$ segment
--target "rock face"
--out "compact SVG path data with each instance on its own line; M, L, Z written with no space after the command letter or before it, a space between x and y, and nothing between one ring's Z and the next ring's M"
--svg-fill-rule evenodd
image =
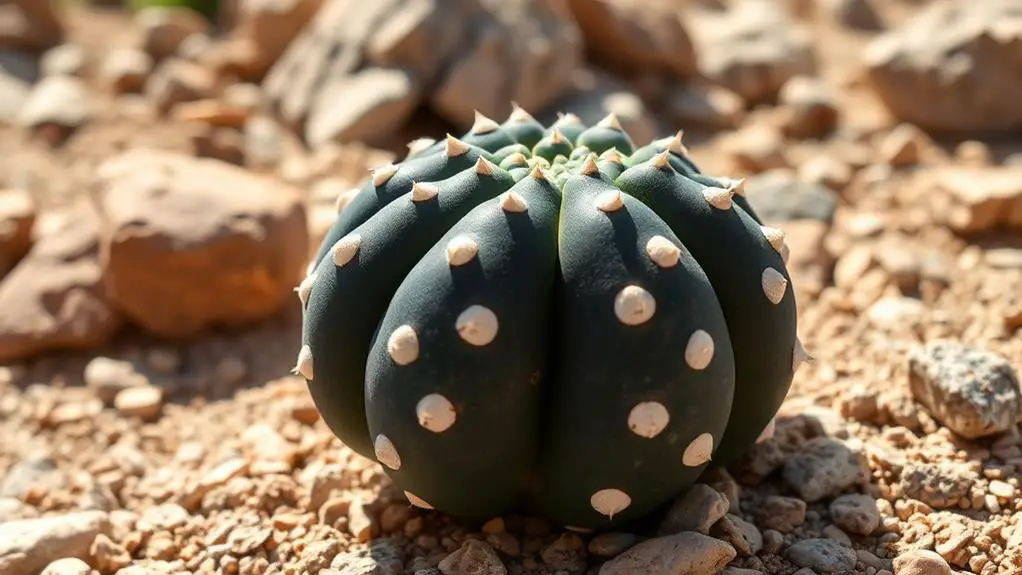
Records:
M932 131L957 132L1012 132L1022 127L1022 76L1018 72L1022 59L1019 43L1022 36L1022 5L1016 0L988 0L976 3L965 0L940 0L927 6L907 23L876 38L864 54L869 78L877 94L896 117Z
M383 0L374 3L350 0L328 0L267 73L263 84L269 100L283 121L319 143L348 140L368 133L384 138L401 126L417 106L424 104L463 130L472 125L475 109L495 119L510 114L512 100L529 110L540 110L570 90L571 73L582 60L582 34L562 2L545 0Z
M1005 358L984 349L967 348L958 342L939 340L930 342L925 346L915 350L909 355L909 381L912 394L943 424L960 436L971 439L1003 433L1013 427L1019 420L1020 402L1019 381L1013 367Z
M812 75L816 67L809 33L798 24L792 21L770 0L740 0L729 11L721 13L702 12L689 27L693 33L699 60L699 68L709 79L741 96L749 105L774 101L783 85L792 77L805 74Z
M222 162L197 159L171 152L137 149L113 158L98 168L108 222L102 241L102 261L113 301L130 319L149 332L169 336L186 336L212 325L231 325L262 319L279 310L298 281L308 250L305 208L295 191Z
M62 212L48 214L35 224L37 240L31 250L0 284L0 362L28 356L43 351L66 348L87 348L102 344L115 334L122 324L120 316L110 307L102 282L102 271L97 259L99 220L96 211L83 201Z

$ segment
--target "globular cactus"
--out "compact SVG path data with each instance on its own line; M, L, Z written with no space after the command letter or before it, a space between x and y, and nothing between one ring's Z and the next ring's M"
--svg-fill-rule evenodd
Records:
M568 113L546 128L518 106L502 125L478 113L474 128L460 138L415 140L401 163L380 167L343 208L297 291L304 308L302 344L295 370L308 380L310 392L327 425L353 451L378 461L414 506L483 518L518 509L531 510L576 529L600 529L644 516L686 489L712 460L727 464L767 433L800 363L809 358L796 337L795 300L789 285L783 232L763 225L743 196L743 181L706 176L691 163L679 134L637 148L612 114L591 127Z

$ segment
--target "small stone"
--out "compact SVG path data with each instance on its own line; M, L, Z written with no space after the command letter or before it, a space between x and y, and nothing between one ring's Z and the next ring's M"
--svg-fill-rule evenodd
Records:
M749 126L728 134L721 142L722 150L730 156L732 161L738 169L752 173L757 173L777 168L787 168L789 164L784 152L785 148L782 133L771 126L763 124Z
M711 575L716 573L737 556L735 549L723 541L696 532L684 532L678 534L646 540L636 545L603 565L599 571L599 575L657 575L666 574Z
M910 166L919 162L922 152L928 144L928 138L922 130L910 124L900 124L891 131L880 143L878 151L882 159L887 163L896 167Z
M763 531L763 537L764 545L763 549L766 553L773 554L777 554L780 550L784 542L784 538L783 534L776 530L772 529L767 529Z
M944 461L936 463L913 462L906 465L902 471L900 483L903 493L907 496L920 501L935 509L954 508L959 500L968 495L977 477L965 464L949 461Z
M508 571L492 547L486 543L475 539L467 539L460 548L441 560L438 565L439 570L445 575L506 575Z
M46 566L40 575L89 575L91 572L91 567L81 559L72 557L57 559Z
M733 514L728 514L714 525L710 530L710 534L719 539L726 541L734 546L738 553L743 556L749 556L756 555L763 547L763 538L758 528L754 525Z
M357 547L352 551L338 554L330 564L330 571L321 571L322 574L333 573L337 575L399 575L403 570L402 552L392 541L385 539L371 541L366 545ZM486 571L479 574L486 575Z
M828 525L821 531L824 537L837 541L849 547L853 545L851 539L847 533L835 525Z
M541 551L541 557L544 563L555 570L562 571L576 572L583 571L586 566L585 544L578 535L571 533L565 533Z
M862 535L870 535L880 524L880 514L874 498L868 495L860 494L846 494L838 497L830 503L829 510L835 524L845 531Z
M1007 359L986 349L971 347L951 340L934 340L909 354L909 383L913 396L939 421L960 436L971 439L996 435L1007 431L1017 423L1020 413L1020 394L1018 378L1012 365Z
M49 457L37 455L23 458L6 470L0 483L0 497L9 498L22 498L32 490L37 489L47 490L61 488L66 479L58 469L54 460Z
M622 533L608 532L598 534L591 539L588 545L588 549L591 554L600 557L613 557L618 555L635 544L639 540L636 535L629 533Z
M87 85L81 80L73 77L58 75L45 78L35 86L20 111L18 120L21 125L28 128L36 128L46 125L53 125L61 128L74 129L86 123L93 114Z
M887 296L876 300L866 311L866 317L875 327L895 329L913 325L919 322L926 310L925 303L915 298L899 296Z
M766 497L754 511L757 523L769 530L785 533L790 532L805 522L807 509L806 502L797 498L775 495L771 495Z
M951 575L951 569L947 561L934 551L917 549L909 551L894 558L893 563L893 575Z
M787 549L785 556L796 565L812 569L818 573L825 574L851 572L855 567L857 559L854 551L831 539L808 539L797 542Z
M835 128L839 115L835 93L822 79L810 76L800 75L791 78L784 84L777 99L782 108L782 129L787 136L795 138L809 138L823 136Z
M100 68L100 77L111 85L116 93L140 93L153 69L154 63L152 57L143 51L129 48L114 49L106 55Z
M122 414L131 417L138 417L143 420L148 421L158 418L163 409L163 389L150 385L141 386L129 387L118 392L114 400L114 407Z
M104 404L112 406L118 394L126 388L148 386L150 382L144 374L138 372L132 362L100 356L92 359L86 366L83 373L83 378L87 387L95 392L97 396Z
M729 502L722 494L715 489L707 485L696 483L688 491L673 504L661 524L660 529L662 534L674 534L686 531L694 531L704 534L708 534L711 526L725 516L729 510Z
M833 495L849 487L867 481L869 477L869 471L862 453L854 449L844 442L826 437L819 437L809 441L790 457L784 465L782 472L785 482L795 490L801 498L808 502L814 502Z

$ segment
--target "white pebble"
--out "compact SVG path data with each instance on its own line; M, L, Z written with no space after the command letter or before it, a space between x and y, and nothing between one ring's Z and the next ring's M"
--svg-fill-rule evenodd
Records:
M682 461L685 466L692 467L697 467L710 461L714 445L713 437L708 433L702 433L697 437L688 445L683 454Z
M393 331L390 336L387 343L387 349L388 353L394 362L399 365L408 365L415 361L419 355L419 344L416 332L411 326L406 324L400 326Z
M696 370L703 370L709 365L713 358L715 347L714 341L708 332L698 328L690 337L685 350L685 360L689 367Z
M637 435L647 438L654 438L664 430L670 421L669 413L666 407L661 403L653 401L639 403L633 407L629 414L628 421L629 428Z
M656 302L651 294L640 286L630 285L620 290L614 299L614 311L619 320L626 325L640 325L653 317L656 309Z
M483 305L471 305L456 318L456 329L463 340L475 346L484 346L493 341L497 334L499 326L498 318L493 311Z
M452 426L456 420L456 413L453 404L443 395L434 393L424 396L418 403L416 407L416 412L418 420L421 426L426 429L438 433L443 432Z

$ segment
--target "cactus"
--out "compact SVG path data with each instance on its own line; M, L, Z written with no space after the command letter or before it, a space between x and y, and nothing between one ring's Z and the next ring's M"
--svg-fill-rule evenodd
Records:
M712 461L725 464L771 433L773 419L801 362L810 358L797 339L795 301L789 282L783 232L763 225L744 197L744 181L702 175L688 155L680 133L637 148L613 114L590 127L568 113L546 128L518 105L502 125L478 113L472 129L460 137L416 140L402 162L377 168L339 214L297 290L303 310L303 333L295 372L302 375L326 424L351 450L377 461L414 506L482 519L517 509L535 511L574 529L604 529L645 516L685 490Z

